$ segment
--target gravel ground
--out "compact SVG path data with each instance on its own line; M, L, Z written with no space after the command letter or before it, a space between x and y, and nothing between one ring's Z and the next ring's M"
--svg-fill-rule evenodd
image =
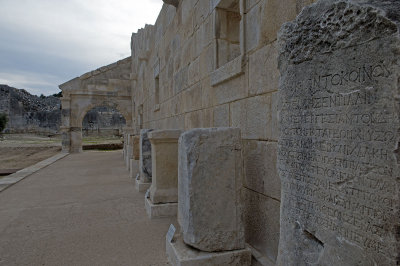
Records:
M21 169L33 165L54 155L61 151L61 136L50 137L30 134L4 134L0 141L0 170L5 169ZM121 139L117 137L84 137L83 143L90 145L98 144L121 143Z

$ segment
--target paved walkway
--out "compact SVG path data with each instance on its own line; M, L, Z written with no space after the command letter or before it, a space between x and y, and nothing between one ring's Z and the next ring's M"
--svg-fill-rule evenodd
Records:
M70 155L39 171L0 193L0 265L136 265L141 266L154 265L167 265L165 251L165 235L173 219L149 220L144 210L144 194L137 192L134 187L134 180L130 179L124 165L121 151L115 152L88 152Z

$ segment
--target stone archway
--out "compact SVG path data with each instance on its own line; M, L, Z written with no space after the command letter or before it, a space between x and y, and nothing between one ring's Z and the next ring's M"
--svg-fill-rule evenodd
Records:
M130 57L115 63L85 74L69 81L59 86L62 91L63 97L61 98L62 108L62 124L61 129L63 137L62 145L63 151L74 153L82 151L82 122L85 115L88 111L95 107L102 106L106 106L111 107L119 111L124 117L126 121L126 128L132 128L132 112L131 87L130 74L131 62Z

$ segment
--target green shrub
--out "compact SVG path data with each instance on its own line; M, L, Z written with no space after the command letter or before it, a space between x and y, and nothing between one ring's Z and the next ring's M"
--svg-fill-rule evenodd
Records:
M3 131L5 128L7 124L8 120L8 118L7 114L4 113L0 113L0 133L3 132Z

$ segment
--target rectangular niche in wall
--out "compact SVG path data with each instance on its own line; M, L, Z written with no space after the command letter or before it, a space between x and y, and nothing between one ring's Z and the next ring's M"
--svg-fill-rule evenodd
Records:
M239 0L231 0L229 1L221 1L216 9L216 17L215 30L217 50L217 68L221 67L230 61L241 55L240 44L240 25L241 17L239 4Z
M243 73L242 65L243 53L244 50L243 45L244 28L243 23L243 0L221 0L216 2L214 9L214 36L215 40L214 59L215 70L211 75L211 83L213 87L221 83L237 76Z

